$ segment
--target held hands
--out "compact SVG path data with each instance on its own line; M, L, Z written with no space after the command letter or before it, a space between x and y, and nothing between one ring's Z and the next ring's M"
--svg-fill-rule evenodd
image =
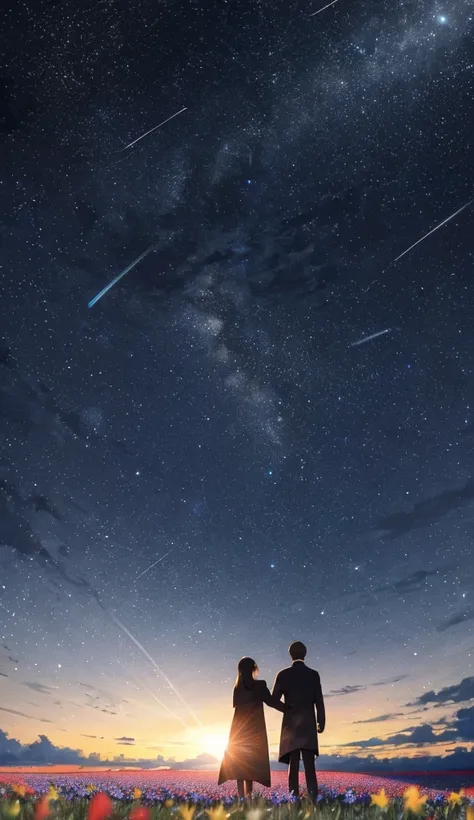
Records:
M322 733L324 732L324 728L321 728L319 722L317 725L317 731L318 733Z

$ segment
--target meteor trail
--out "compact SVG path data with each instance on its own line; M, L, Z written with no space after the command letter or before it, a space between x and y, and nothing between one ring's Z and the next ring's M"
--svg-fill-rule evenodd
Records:
M363 344L388 333L393 329L388 328L365 337L363 337L357 341L352 343L350 347L358 346Z
M331 0L333 1L329 3L325 6L313 13L308 16L310 17L314 16L320 13L329 7L335 4L339 0Z
M165 679L169 686L174 692L186 708L197 723L200 728L204 728L201 722L184 699L171 681L156 663L153 659L136 638L132 634L109 609L108 613L115 623L134 643L151 663L159 674Z
M182 109L169 117L162 122L145 133L130 143L122 149L122 152L126 150L134 145L142 139L156 130L184 111L187 110L185 106Z
M166 554L162 556L150 566L138 575L135 579L134 584L146 573L148 572L165 558L172 552L171 548Z
M117 657L117 661L127 674L131 676L135 681L138 686L148 692L162 708L170 714L174 718L180 722L185 728L189 730L189 727L180 716L175 713L170 709L141 681L122 664L120 660L119 661Z
M135 260L129 265L104 288L88 303L88 307L91 308L122 278L140 262L144 258L156 247L152 245Z
M441 222L431 230L423 236L412 245L408 248L395 259L394 259L392 264L396 262L400 259L420 243L448 222L459 214L466 208L474 202L474 199L472 199L461 207L457 211Z

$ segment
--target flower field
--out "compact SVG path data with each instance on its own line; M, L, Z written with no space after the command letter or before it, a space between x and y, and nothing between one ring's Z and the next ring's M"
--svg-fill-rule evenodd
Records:
M0 819L7 820L109 820L225 820L235 814L235 820L290 820L314 818L320 820L414 820L417 816L422 820L474 820L474 797L460 792L420 788L406 780L389 777L333 772L319 772L320 795L317 808L305 801L302 788L303 804L297 805L287 791L286 772L272 772L272 788L257 787L250 805L243 805L236 800L234 783L216 786L216 772L176 771L135 771L109 772L97 770L93 773L55 774L0 774Z

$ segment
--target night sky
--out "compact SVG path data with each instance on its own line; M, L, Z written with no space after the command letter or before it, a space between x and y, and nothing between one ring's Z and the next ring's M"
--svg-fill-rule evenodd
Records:
M395 262L411 245L468 203L473 195L474 12L469 0L338 0L327 8L307 0L92 0L7 3L1 39L0 165L1 239L0 462L0 728L19 744L0 736L0 756L46 734L53 745L94 753L206 764L205 754L219 754L228 733L236 662L251 654L270 686L294 638L308 643L308 663L319 670L328 707L323 754L392 757L449 753L474 741L473 604L474 481L473 250L474 202ZM149 249L144 257L91 308L87 305L108 283ZM267 710L270 745L276 749L281 718Z

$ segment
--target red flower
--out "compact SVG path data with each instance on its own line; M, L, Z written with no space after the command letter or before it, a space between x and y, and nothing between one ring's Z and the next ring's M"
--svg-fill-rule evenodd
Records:
M150 809L144 806L136 806L132 808L129 816L129 820L150 820L151 816L151 812Z
M104 820L112 813L113 807L112 801L106 793L101 792L96 794L92 797L90 802L87 816L88 820Z
M42 796L37 802L35 806L35 820L46 820L49 816L51 812L49 802L47 796Z

